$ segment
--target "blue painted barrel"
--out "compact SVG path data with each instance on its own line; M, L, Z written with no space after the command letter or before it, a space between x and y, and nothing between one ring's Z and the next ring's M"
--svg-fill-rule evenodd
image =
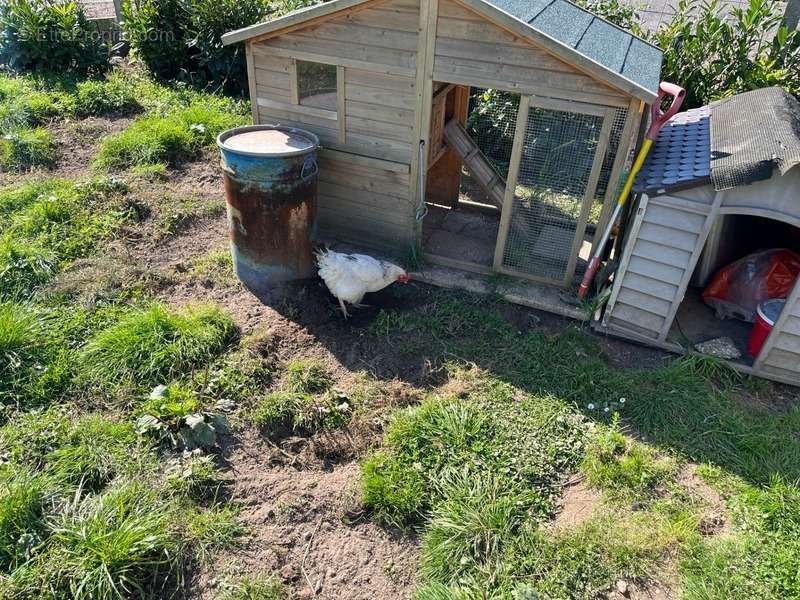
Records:
M265 296L276 284L313 276L315 270L312 243L316 230L317 202L317 151L320 143L316 135L303 130L289 127L257 125L234 129L220 134L217 141L221 151L234 270L238 278L257 296Z

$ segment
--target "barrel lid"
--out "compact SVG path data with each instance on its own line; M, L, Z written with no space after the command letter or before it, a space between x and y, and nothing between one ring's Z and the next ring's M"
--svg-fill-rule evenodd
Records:
M285 157L306 154L315 150L320 145L317 136L310 132L300 129L288 127L259 125L238 128L227 131L219 135L217 142L221 149L242 155L260 157Z
M757 310L762 319L764 319L770 326L774 326L786 302L786 299L771 299L761 303L758 307Z

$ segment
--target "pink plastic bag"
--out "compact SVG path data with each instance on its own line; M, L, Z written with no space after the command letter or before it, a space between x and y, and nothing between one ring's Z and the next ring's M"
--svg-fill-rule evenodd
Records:
M800 271L800 255L788 249L772 249L751 254L724 267L716 274L701 296L706 304L715 309L717 319L736 318L750 322L754 322L757 306L763 301L775 298L786 298L792 289Z

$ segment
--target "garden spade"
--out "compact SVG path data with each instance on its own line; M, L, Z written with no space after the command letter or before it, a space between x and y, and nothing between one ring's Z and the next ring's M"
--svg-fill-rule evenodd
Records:
M616 222L619 218L624 207L628 200L636 177L641 168L663 125L678 112L685 98L686 91L677 85L666 82L661 82L658 94L651 107L651 124L646 134L645 139L628 176L625 184L621 192L616 205L585 273L578 292L578 298L584 299L598 270L605 247L610 237ZM662 110L662 104L666 98L670 98L667 110Z

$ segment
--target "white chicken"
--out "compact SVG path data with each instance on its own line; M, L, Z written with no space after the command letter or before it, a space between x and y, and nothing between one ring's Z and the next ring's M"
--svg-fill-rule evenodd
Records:
M358 308L362 306L361 301L366 293L376 292L396 282L407 283L411 278L405 270L398 266L366 255L358 254L345 254L327 250L321 250L316 253L319 274L330 291L338 300L345 319L350 316L344 303L349 303Z

